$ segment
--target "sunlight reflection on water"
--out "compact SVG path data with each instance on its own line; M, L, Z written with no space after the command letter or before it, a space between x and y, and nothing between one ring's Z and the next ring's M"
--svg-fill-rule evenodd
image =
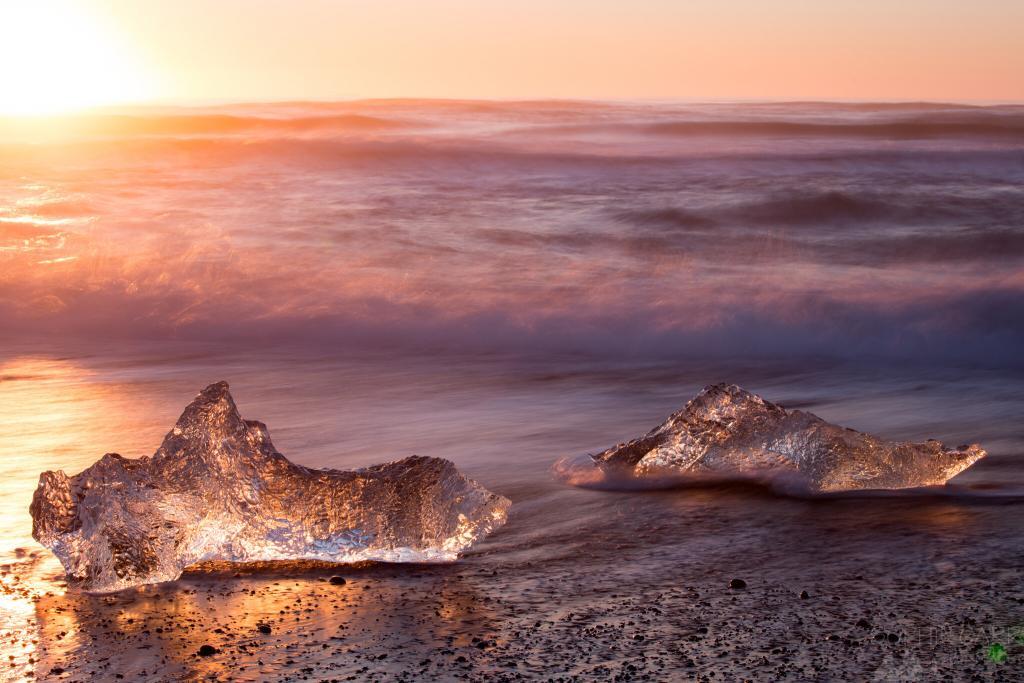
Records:
M49 469L80 470L98 458L97 449L114 447L112 436L128 436L134 441L119 441L126 448L140 447L148 431L144 427L153 420L146 412L151 408L145 396L136 393L131 387L98 381L94 372L71 360L28 356L19 356L4 362L0 369L0 449L4 459L3 495L0 499L0 552L10 552L12 542L21 545L31 544L29 519L26 504L31 498L40 472Z

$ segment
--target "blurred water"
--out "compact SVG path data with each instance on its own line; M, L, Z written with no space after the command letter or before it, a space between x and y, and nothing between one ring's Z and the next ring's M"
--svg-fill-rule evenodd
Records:
M794 501L744 489L617 493L574 490L554 481L549 466L560 457L599 450L649 430L706 384L728 381L843 425L895 439L980 442L992 455L955 480L966 489L1012 492L1024 487L1024 379L1019 352L1024 344L1024 113L1013 107L805 105L670 105L389 101L104 115L47 128L9 121L0 123L0 632L16 678L40 662L112 657L98 628L116 607L64 594L59 565L30 538L29 502L41 470L79 471L110 450L131 457L152 453L183 407L205 384L227 379L244 417L266 421L278 449L298 463L347 469L416 454L444 457L515 504L509 524L463 561L441 624L424 619L424 643L393 642L404 630L366 619L365 632L414 656L442 633L467 640L475 622L462 607L483 598L516 601L516 629L549 617L558 584L583 587L574 609L603 614L611 591L639 605L678 576L700 588L724 572L758 570L777 584L832 586L846 601L892 600L912 609L921 599L891 583L895 576L929 577L947 588L1013 578L1024 532L1014 498ZM970 607L1016 619L1011 595L976 594L911 618L917 627ZM189 671L182 644L158 638L132 657L172 659ZM115 613L176 618L159 600ZM535 675L557 675L552 658L535 649L528 660ZM412 579L400 573L382 577L385 590L406 591ZM856 573L879 581L857 590L834 583ZM276 615L281 602L272 596L243 607ZM296 673L281 659L258 675ZM404 605L403 593L390 593L384 604Z
M327 345L598 353L619 358L799 354L1020 366L1024 289L1024 108L944 105L507 103L395 101L140 111L42 123L0 121L0 306L10 333L224 340L314 341Z
M4 550L32 546L27 508L39 472L51 468L76 473L108 451L132 457L151 454L196 390L217 379L228 379L245 416L268 423L278 449L297 461L313 466L356 467L415 454L448 457L489 486L553 487L548 469L557 457L594 451L650 428L708 383L729 378L788 405L810 410L839 423L897 439L937 438L952 443L981 441L1001 468L1020 453L1023 436L1018 419L1024 399L1020 377L987 371L920 372L811 362L798 371L781 364L733 365L720 363L617 365L567 357L554 362L503 356L396 358L382 354L292 356L292 352L224 353L197 346L191 353L152 356L152 349L128 351L114 358L97 355L53 357L28 353L4 359L0 392L5 493L0 502ZM972 481L986 469L984 462L958 479Z

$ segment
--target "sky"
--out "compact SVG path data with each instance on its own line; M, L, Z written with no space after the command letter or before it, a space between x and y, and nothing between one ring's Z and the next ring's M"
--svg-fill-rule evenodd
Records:
M29 113L134 101L195 103L219 101L387 97L665 99L828 99L1024 101L1023 1L1007 0L595 0L0 0L0 113Z

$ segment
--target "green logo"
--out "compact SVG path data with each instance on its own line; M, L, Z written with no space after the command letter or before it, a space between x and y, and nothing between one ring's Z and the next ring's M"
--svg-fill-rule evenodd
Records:
M999 643L994 643L988 647L986 654L987 658L994 663L1001 664L1007 660L1007 652L1005 647ZM1019 633L1017 637L1021 636Z

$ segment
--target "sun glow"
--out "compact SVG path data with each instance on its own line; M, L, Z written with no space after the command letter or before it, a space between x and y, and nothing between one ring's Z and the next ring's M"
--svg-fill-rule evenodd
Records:
M72 0L1 0L0 8L0 115L31 115L63 113L88 107L137 101L150 97L153 92L140 68L112 30Z

